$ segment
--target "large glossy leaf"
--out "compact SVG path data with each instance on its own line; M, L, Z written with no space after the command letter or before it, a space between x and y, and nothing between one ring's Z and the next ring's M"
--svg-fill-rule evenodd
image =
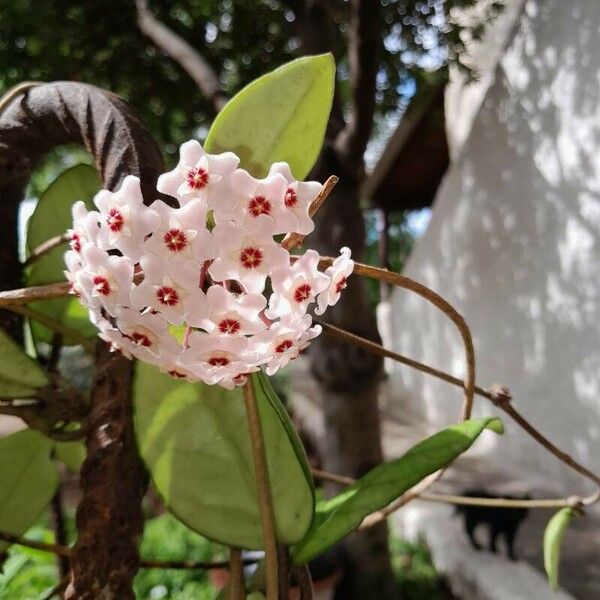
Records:
M7 398L30 398L36 395L36 389L47 385L48 381L47 375L34 360L27 356L24 351L0 328L0 397Z
M554 592L558 587L558 578L560 555L561 545L567 528L575 512L570 508L563 508L554 515L549 522L545 530L543 543L544 559L544 565L548 578L549 583Z
M354 484L335 497L318 503L314 520L310 530L304 539L292 549L292 558L296 564L302 564L312 559L343 538L358 526L366 516L385 507L427 476L448 464L469 448L482 431L487 428L501 434L502 428L500 420L496 418L473 419L444 429L414 446L400 458L376 467Z
M227 151L235 152L241 158L241 166L257 177L265 176L271 164L277 161L287 161L297 179L304 179L309 173L320 153L331 108L335 81L335 65L331 53L294 60L252 82L229 101L215 119L206 140L206 150L213 153Z
M151 473L155 486L172 512L193 530L219 542L245 548L262 548L262 536L251 452L243 399L240 390L229 392L219 387L181 382L159 372L149 364L137 363L134 387L137 436L141 454ZM273 495L277 534L280 541L290 544L302 539L311 524L314 508L313 488L304 453L285 412L263 377L254 380L264 434Z
M71 207L77 200L83 200L91 209L93 196L101 187L100 179L95 169L88 165L79 164L62 173L48 188L42 195L29 221L27 233L27 248L29 254L39 245L52 237L63 234L72 225ZM73 296L40 302L31 303L31 307L40 312L57 320L84 335L95 336L96 330L88 320L87 312ZM65 268L63 258L65 246L55 249L35 262L28 271L26 281L28 286L49 284L64 280L63 272ZM32 321L31 326L34 339L50 342L53 334L46 328ZM65 337L65 344L71 342Z
M33 524L50 501L56 490L58 479L56 469L50 457L53 442L35 430L27 429L0 439L0 530L20 536ZM8 545L0 542L0 552Z

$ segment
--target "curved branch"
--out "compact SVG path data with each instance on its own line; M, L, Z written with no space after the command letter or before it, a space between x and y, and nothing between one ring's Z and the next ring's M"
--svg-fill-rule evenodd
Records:
M213 106L217 113L226 104L228 97L222 93L217 75L207 61L187 42L169 28L155 18L148 6L147 0L136 0L139 28L158 48L167 54L184 69L197 85L200 91Z

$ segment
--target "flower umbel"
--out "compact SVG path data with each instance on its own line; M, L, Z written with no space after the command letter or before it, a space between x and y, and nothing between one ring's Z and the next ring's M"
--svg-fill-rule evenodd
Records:
M217 155L206 154L199 143L191 140L181 147L178 167L159 177L158 190L174 197L180 206L173 208L159 199L149 207L143 205L139 179L129 175L116 193L103 190L94 198L98 211L87 211L82 202L74 205L69 251L65 254L66 274L73 292L88 309L93 323L100 329L100 337L125 354L155 365L173 377L231 388L245 383L247 375L263 367L270 376L295 357L322 331L320 325L313 325L309 311L314 304L318 314L337 302L354 265L347 247L324 273L318 270L319 256L313 249L294 259L274 237L279 234L308 234L315 228L308 207L323 187L315 182L295 182L287 163L274 163L266 179L259 180L237 167L240 159L230 152ZM208 227L209 214L214 221L214 227Z

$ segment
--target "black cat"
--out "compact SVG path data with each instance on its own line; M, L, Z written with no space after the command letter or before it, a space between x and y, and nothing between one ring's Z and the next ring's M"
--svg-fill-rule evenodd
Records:
M465 529L472 546L478 550L483 550L482 546L477 541L474 534L476 527L480 524L486 525L489 537L488 549L492 552L497 552L497 542L500 536L504 537L508 551L508 555L511 560L516 560L514 544L518 528L529 512L527 508L505 508L486 506L477 506L459 505L456 510L463 515ZM501 498L519 500L530 499L530 495L518 496L495 496L480 489L469 489L462 493L462 496L488 498Z

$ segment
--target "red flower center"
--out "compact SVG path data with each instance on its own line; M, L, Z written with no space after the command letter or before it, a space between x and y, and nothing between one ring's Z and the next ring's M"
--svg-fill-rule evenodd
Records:
M293 346L293 344L292 340L286 339L280 343L276 346L275 351L277 353L283 353L287 350Z
M208 363L212 366L225 366L229 364L229 359L223 356L212 356L208 361Z
M248 210L250 214L254 217L264 214L269 215L272 209L271 203L270 203L265 196L258 195L251 198L248 204Z
M77 251L75 252L80 252L81 248L81 240L80 236L77 232L73 231L70 235L70 242L69 244L72 250Z
M177 379L182 379L186 377L186 375L174 369L169 371L168 370L168 374Z
M298 200L296 192L292 189L293 188L288 187L284 198L284 202L286 207L290 208L296 205Z
M255 247L245 247L240 252L239 259L242 266L247 269L251 269L256 268L260 266L263 260L263 253L259 248Z
M191 168L187 173L186 179L189 187L193 189L198 190L203 189L208 184L209 176L206 170L202 168Z
M135 331L130 335L131 339L135 344L139 346L150 347L152 346L152 342L148 336L141 332Z
M107 224L109 228L112 232L119 232L122 228L124 224L124 218L121 212L116 208L111 208L108 212L106 220Z
M337 283L335 289L336 293L341 293L341 291L347 287L347 279L346 277L342 277Z
M99 275L93 277L94 290L101 295L108 296L111 292L111 288L109 282L107 278Z
M179 302L179 295L176 289L172 287L168 286L162 286L156 290L156 296L160 303L166 306L176 306Z
M233 334L237 333L240 329L240 322L234 319L226 318L221 321L218 325L219 330L223 333L228 334Z
M304 283L297 287L294 293L294 299L297 303L301 303L307 300L311 297L312 288L309 283Z
M163 240L168 249L172 252L176 253L182 251L187 245L187 238L184 232L181 229L173 228L166 232L163 236Z

